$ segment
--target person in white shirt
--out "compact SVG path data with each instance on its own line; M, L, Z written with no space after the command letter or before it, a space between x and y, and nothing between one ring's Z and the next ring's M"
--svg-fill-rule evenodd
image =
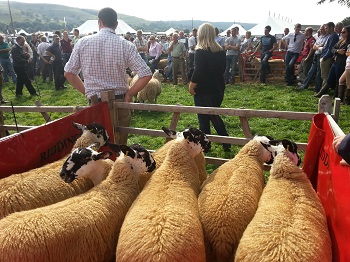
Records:
M188 40L188 46L189 46L188 50L189 66L188 75L188 79L191 79L194 69L194 64L195 48L197 44L197 30L198 29L194 28L192 30L192 35Z

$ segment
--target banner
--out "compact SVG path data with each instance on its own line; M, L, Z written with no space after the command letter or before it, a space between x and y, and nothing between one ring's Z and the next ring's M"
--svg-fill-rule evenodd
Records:
M312 182L316 182L316 189L325 210L331 237L332 239L333 261L346 262L350 261L350 168L340 165L341 157L332 149L332 144L334 137L333 128L340 128L334 124L330 124L329 116L322 114L318 114L314 117L310 132L309 141L304 159L303 170L309 177ZM316 179L314 174L317 174Z
M78 112L60 119L1 139L0 144L0 179L13 174L24 172L58 160L70 153L75 142L81 134L80 130L73 126L72 122L75 122L86 125L95 122L104 126L109 134L112 143L114 140L110 118L109 110L107 102L103 102Z

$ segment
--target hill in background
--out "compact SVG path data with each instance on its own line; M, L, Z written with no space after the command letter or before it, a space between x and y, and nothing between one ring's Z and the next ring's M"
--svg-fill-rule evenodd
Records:
M14 29L18 31L23 28L28 33L40 31L52 31L59 30L61 31L65 29L64 18L65 17L67 23L67 27L70 32L74 27L78 27L87 20L92 19L97 19L97 14L98 10L74 8L61 5L49 4L23 3L10 1L10 4ZM192 27L197 27L205 22L209 22L219 29L221 31L225 30L235 22L214 22L197 20L167 21L150 21L136 17L118 13L118 18L124 21L136 30L141 29L144 31L157 32L163 32L172 27L176 29L187 31L191 31ZM8 4L8 1L0 1L0 32L4 33L11 32L12 28ZM247 30L253 27L256 24L250 23L239 23Z

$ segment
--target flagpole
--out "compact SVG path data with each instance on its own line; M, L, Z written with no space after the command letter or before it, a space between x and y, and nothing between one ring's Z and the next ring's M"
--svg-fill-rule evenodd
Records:
M11 11L10 4L9 0L8 1L8 5L10 17L12 30L13 34L15 33L13 22L12 15Z

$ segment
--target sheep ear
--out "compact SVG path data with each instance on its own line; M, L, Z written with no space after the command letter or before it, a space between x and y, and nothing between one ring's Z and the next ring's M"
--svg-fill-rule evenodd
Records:
M269 143L271 145L276 146L280 144L281 144L282 140L270 140Z
M112 143L108 141L105 145L107 146L112 150L117 153L119 153L121 150L119 145Z
M176 138L176 132L165 127L162 127L162 129L168 136L172 138Z
M284 148L293 153L297 153L297 145L293 142L290 141L286 139L284 139L283 138L282 143L284 147Z
M83 131L88 129L87 128L85 125L74 122L72 122L73 126L74 126L78 129Z
M97 154L92 156L92 159L96 161L97 160L102 159L106 159L110 157L113 153L109 151L105 151L101 152Z
M135 158L136 155L133 149L125 145L120 145L120 150L125 154L123 155L128 156L132 158Z

